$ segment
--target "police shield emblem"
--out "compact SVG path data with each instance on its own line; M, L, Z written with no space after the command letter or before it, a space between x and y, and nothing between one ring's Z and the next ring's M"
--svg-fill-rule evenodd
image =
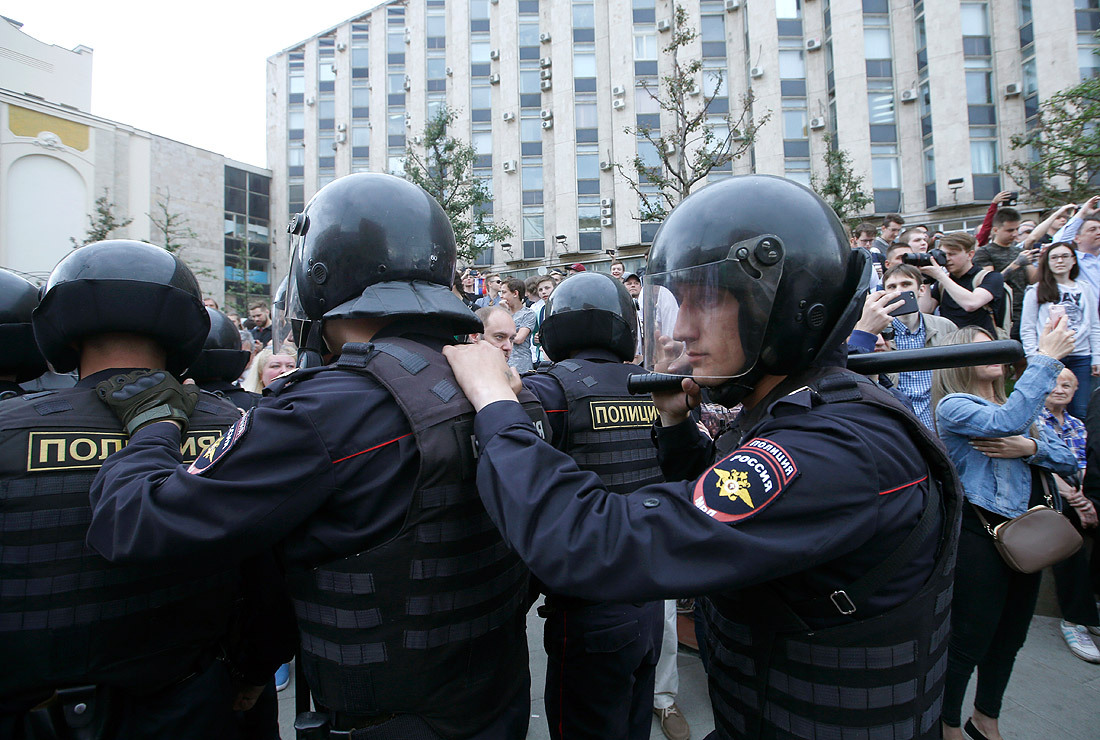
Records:
M791 458L782 447L765 438L754 438L714 465L696 483L693 496L695 506L714 518L725 523L736 523L754 516L773 502L799 475L799 470Z

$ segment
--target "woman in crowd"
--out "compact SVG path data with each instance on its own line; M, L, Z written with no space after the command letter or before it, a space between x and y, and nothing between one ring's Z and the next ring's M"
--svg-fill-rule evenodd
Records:
M1053 317L1063 313L1068 321L1068 327L1077 333L1073 352L1062 361L1074 374L1078 382L1078 389L1068 409L1070 414L1079 419L1084 419L1092 387L1092 377L1100 373L1100 320L1098 316L1097 297L1091 285L1086 280L1078 280L1080 267L1072 244L1060 243L1047 248L1038 259L1037 282L1026 290L1020 322L1020 336L1026 355L1031 356L1037 351L1039 331Z
M245 390L256 393L260 393L280 375L294 369L296 365L296 351L292 345L284 345L280 350L280 354L273 354L272 349L268 346L258 353L246 374L244 385Z
M973 715L965 725L966 738L1001 740L997 719L1016 655L1025 640L1038 593L1040 574L1022 574L1010 568L996 551L991 533L983 526L978 510L991 527L1024 513L1033 502L1043 501L1040 477L1032 465L1067 474L1076 471L1076 457L1059 438L1036 421L1063 365L1060 360L1072 351L1075 337L1062 316L1046 327L1027 366L1007 400L1004 394L1004 366L989 365L938 370L934 376L932 394L939 434L959 472L966 500L959 544L942 720L945 740L962 740L961 706L972 671L979 668ZM965 327L948 336L948 345L989 341L993 338L980 327Z

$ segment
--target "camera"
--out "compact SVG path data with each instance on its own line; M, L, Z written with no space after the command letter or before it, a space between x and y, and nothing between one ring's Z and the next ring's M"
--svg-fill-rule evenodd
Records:
M1013 191L1009 193L1009 196L1005 203L1006 206L1015 206L1017 203L1019 195L1019 191Z
M925 253L906 253L901 256L902 262L916 267L929 266L933 265L933 260L938 264L945 267L947 262L945 253L939 249L932 249Z

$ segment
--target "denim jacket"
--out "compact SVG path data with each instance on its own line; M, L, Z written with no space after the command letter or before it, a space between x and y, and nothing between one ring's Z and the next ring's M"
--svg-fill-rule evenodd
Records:
M1036 419L1063 366L1061 362L1043 355L1029 357L1029 363L1005 404L1000 406L978 396L967 394L951 394L942 399L936 409L936 418L939 435L959 473L966 499L984 509L1011 518L1026 512L1031 492L1030 463L1056 472L1073 473L1076 468L1076 458L1071 450L1043 424L1039 424L1040 438L1036 439L1037 451L1032 457L1012 459L990 458L970 446L969 441L977 437L1029 436L1029 427Z

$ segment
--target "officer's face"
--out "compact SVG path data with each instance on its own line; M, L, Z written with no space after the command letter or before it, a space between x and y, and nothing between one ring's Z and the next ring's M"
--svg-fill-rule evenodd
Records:
M512 341L517 331L514 320L504 311L491 311L489 318L485 324L484 330L480 337L502 351L507 359L512 354Z
M710 287L684 286L678 295L680 302L673 338L684 344L685 358L689 364L696 382L703 386L718 385L741 372L745 362L738 325L739 303L729 291Z
M295 360L293 356L289 355L272 355L264 369L261 378L262 384L265 388L279 376L295 368Z

